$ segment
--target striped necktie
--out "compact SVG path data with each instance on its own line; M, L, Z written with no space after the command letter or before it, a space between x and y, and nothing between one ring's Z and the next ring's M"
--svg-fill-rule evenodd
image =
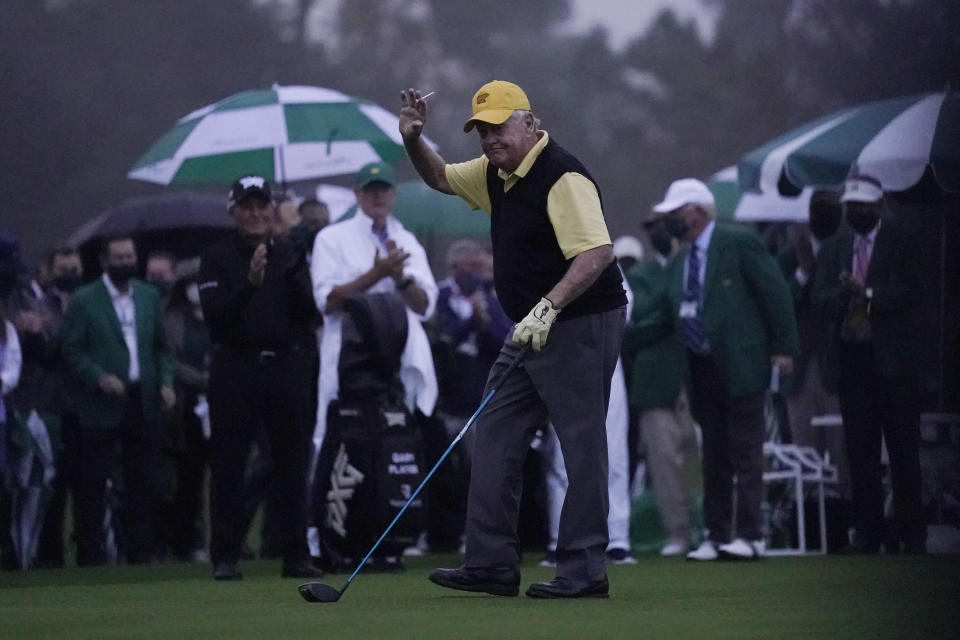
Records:
M687 276L683 299L687 306L696 305L697 313L689 317L681 317L681 330L688 348L698 353L709 353L710 345L704 330L701 318L702 296L702 291L700 279L700 263L698 245L692 242L687 263Z

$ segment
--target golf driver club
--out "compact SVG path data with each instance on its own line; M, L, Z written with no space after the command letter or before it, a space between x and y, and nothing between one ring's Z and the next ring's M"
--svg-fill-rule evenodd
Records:
M327 603L338 602L366 562L392 529L409 506L416 498L426 484L483 410L500 387L518 365L529 348L529 342L516 354L506 369L487 394L475 412L440 457L418 487L412 494L382 534L359 563L342 587L338 590L326 584L318 582L305 583L298 587L298 592L307 602L316 603Z

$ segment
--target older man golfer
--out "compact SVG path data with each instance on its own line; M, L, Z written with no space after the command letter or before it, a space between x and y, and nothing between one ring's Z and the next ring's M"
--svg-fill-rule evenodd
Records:
M465 563L461 568L434 570L429 579L447 588L516 596L520 583L517 523L523 461L536 429L548 419L556 426L570 483L560 518L556 577L548 582L531 584L526 595L539 598L605 596L609 593L605 567L608 499L605 418L611 379L618 356L625 318L625 295L603 215L599 188L584 166L539 128L524 91L515 84L494 80L477 90L464 131L477 130L483 155L466 163L448 164L420 138L429 110L420 92L412 88L401 92L400 130L409 156L426 184L439 191L458 195L474 208L490 213L496 292L508 316L515 324L490 372L488 387L527 342L532 349L478 418L467 513Z

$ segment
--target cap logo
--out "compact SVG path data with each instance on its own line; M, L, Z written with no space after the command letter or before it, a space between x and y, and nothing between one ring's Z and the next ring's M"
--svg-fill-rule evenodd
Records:
M239 181L243 188L245 189L254 188L263 189L264 185L264 178L257 176L248 176L240 179Z
M380 167L374 167L370 169L370 173L372 174L376 174L380 173L381 170Z
M476 97L476 104L485 104L487 99L488 98L490 94L487 92L483 92Z

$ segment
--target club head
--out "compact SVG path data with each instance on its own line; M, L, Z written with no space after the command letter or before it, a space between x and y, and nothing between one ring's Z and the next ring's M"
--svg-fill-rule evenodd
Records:
M298 591L302 598L308 602L313 603L330 603L337 602L341 596L342 592L328 585L318 582L304 583L298 587Z

